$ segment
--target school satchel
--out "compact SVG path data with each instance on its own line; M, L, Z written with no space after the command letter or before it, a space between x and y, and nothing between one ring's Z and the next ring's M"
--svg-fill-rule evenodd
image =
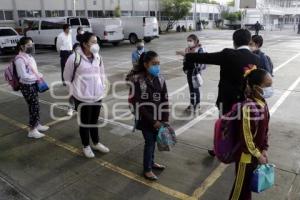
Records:
M24 60L25 64L26 63L26 59L24 57L20 56L16 56L10 63L6 68L4 72L4 77L7 82L11 87L13 90L14 91L19 91L20 89L20 84L19 79L20 79L17 73L15 62L15 60L19 58Z
M259 193L260 193L274 186L275 180L275 165L271 164L266 164L262 165L259 165L256 170L255 169L252 175L251 184L251 186L252 192Z
M215 124L214 137L214 151L216 155L217 158L222 162L226 164L230 163L235 162L237 153L241 145L241 143L236 142L236 137L239 133L238 124L239 123L238 118L241 114L242 108L242 103L238 103L233 106L231 111L217 120Z
M157 146L159 151L171 151L171 149L177 142L175 131L169 125L163 124L163 125L159 130L159 132L157 136Z

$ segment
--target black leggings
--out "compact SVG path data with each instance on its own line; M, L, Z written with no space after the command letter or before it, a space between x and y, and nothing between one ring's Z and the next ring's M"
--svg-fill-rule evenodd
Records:
M29 113L29 125L32 129L37 127L39 123L40 119L40 110L38 93L37 84L21 84L20 89L23 96L25 100L28 105Z
M82 143L83 146L85 147L89 146L90 142L89 141L89 137L90 135L93 143L94 144L100 143L99 142L99 140L98 127L94 127L98 124L99 113L100 115L101 104L100 106L101 101L95 103L98 105L96 105L82 102L74 98L75 104L75 108L78 112L78 115L80 119L79 130Z

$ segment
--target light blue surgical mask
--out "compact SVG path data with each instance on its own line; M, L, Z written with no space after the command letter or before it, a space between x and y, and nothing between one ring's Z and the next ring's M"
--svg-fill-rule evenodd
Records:
M274 95L274 91L273 87L265 87L267 88L262 88L263 92L262 96L266 99L270 98Z
M148 71L152 76L157 77L159 76L160 72L160 65L152 65L152 66L148 68Z

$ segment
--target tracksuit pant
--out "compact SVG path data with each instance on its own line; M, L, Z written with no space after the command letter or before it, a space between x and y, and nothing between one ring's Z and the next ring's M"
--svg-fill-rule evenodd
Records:
M63 75L65 66L65 65L69 57L72 53L72 51L60 51L60 56L61 72L61 78L64 85L65 83Z

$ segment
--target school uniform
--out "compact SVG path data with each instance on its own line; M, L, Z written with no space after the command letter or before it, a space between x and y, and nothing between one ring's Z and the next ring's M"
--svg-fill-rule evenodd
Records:
M192 64L192 66L184 66L183 69L187 76L187 80L189 88L190 96L190 105L194 108L196 108L200 103L200 97L201 99L200 92L200 88L196 88L193 86L193 82L192 77L196 75L198 73L202 74L202 72L205 68L206 70L206 65L202 64ZM203 53L205 52L204 48L201 47L201 45L198 46L193 48L186 48L185 51L187 53Z
M71 54L72 54L73 46L72 38L72 34L70 33L66 35L65 32L63 32L59 34L57 38L57 51L60 52L60 57L61 71L61 75L62 81L65 85L64 77L63 75L66 62Z
M70 90L71 94L74 98L75 104L75 109L79 112L81 124L79 126L79 130L83 146L85 147L89 146L89 136L91 136L93 143L96 144L99 142L98 128L94 127L97 125L101 107L101 101L104 95L105 91L105 76L103 60L99 54L94 54L92 59L86 57L81 48L76 51L81 57L81 61L76 71L73 82L71 82L73 74L74 69L75 53L72 54L67 61L66 66L64 73L65 82L66 81L70 83Z
M194 63L209 64L220 65L220 78L219 85L218 96L216 104L221 112L221 113L225 114L231 110L232 106L236 103L241 102L245 100L244 91L245 87L244 78L245 71L256 66L260 66L260 62L259 57L251 52L248 46L243 46L237 49L225 49L220 52L212 53L201 53L203 54L192 53L186 54L184 65L188 68L194 68L193 62Z
M37 127L40 121L40 111L39 100L37 84L38 79L42 77L42 74L38 72L37 65L35 60L34 57L28 54L24 53L19 53L16 58L15 62L17 73L19 78L20 86L20 90L25 100L28 105L29 111L29 124L30 128L34 128Z
M134 82L134 98L136 101L135 105L136 109L136 128L142 131L145 140L144 153L144 159L143 164L144 168L144 172L150 172L154 164L154 155L155 149L156 139L158 132L153 126L158 121L167 123L169 120L169 110L168 95L166 83L161 75L150 80L149 80L144 73Z
M248 99L246 104L242 108L242 119L240 123L240 134L237 135L236 140L238 142L241 144L237 154L236 161L236 177L232 191L229 200L252 200L251 191L251 180L253 172L258 166L258 159L261 155L263 150L267 151L269 146L268 143L268 131L270 116L268 107L265 101L254 98L252 99Z

